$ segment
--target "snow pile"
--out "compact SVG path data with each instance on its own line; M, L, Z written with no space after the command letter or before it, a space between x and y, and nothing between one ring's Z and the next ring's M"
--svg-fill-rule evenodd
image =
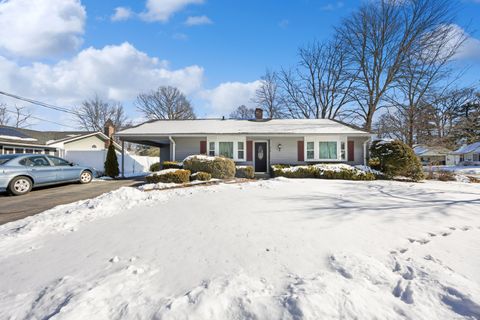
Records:
M183 161L185 162L191 160L196 159L200 161L206 162L213 161L217 158L220 158L218 157L203 155L193 155L186 157Z
M42 214L0 226L0 319L9 319L232 319L480 319L480 217L478 213L480 186L453 182L448 184L432 181L419 184L390 181L357 182L336 180L289 179L280 178L264 181L147 193L131 188L124 188L94 199L52 209Z
M175 183L149 183L138 186L138 189L143 191L158 190L165 190L174 188L178 188L179 186L186 187L216 182L221 181L218 179L211 179L207 181L195 180L188 183L181 184Z
M176 168L172 168L170 169L166 169L154 172L148 175L149 176L162 175L178 171L179 170L181 170Z

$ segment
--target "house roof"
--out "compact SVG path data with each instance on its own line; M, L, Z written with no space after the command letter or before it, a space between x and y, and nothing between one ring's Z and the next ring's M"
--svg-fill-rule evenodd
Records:
M321 134L340 134L363 135L370 135L370 133L345 124L337 121L326 119L278 119L257 121L253 120L213 119L200 119L196 120L163 120L151 121L119 132L115 135L122 137L133 136L167 136L171 135L230 134L251 134L266 135L285 134L298 135Z
M86 131L40 131L0 125L0 143L11 144L22 146L30 146L47 147L59 143L66 143L94 135L99 135L104 140L108 140L108 137L100 131L96 132ZM115 143L115 147L119 149L122 147Z
M27 144L32 145L45 146L51 141L61 140L67 138L76 137L92 133L85 131L40 131L34 130L0 125L0 142L23 144Z
M472 153L476 152L480 153L480 141L471 144L465 145L461 147L453 153L456 154L461 154Z
M444 147L438 146L433 146L417 145L413 147L415 154L419 156L442 156L453 153L451 152L453 151L449 149Z

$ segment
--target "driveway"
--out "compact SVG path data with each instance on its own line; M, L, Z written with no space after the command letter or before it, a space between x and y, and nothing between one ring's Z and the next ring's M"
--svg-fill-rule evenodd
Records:
M138 178L121 180L99 181L94 181L89 184L68 184L64 185L47 187L35 189L28 194L23 196L9 196L4 193L0 193L0 225L12 221L24 218L44 211L59 205L65 204L81 200L89 199L124 186L134 186L142 183L143 177Z

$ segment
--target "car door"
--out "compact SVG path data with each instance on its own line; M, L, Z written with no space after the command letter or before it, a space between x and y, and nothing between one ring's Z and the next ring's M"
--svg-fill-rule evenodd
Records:
M36 156L31 156L23 159L21 163L26 167L28 171L34 179L35 185L47 184L57 182L57 170L49 161L44 155L38 155Z
M57 157L52 156L48 156L49 160L52 162L55 167L59 169L59 173L58 176L59 180L63 181L67 181L78 180L80 175L80 170L78 167L74 166L68 161L64 159Z

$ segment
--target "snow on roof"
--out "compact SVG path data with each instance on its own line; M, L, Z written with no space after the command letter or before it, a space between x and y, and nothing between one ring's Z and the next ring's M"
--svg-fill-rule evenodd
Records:
M8 139L22 141L38 141L37 139L33 138L27 138L16 136L4 135L0 135L0 139Z
M480 153L480 141L468 145L464 145L454 152L456 154L463 154L467 153L478 152Z
M435 146L416 145L413 149L416 155L421 156L431 156L444 155L452 153L452 151L444 147L439 146Z
M360 130L333 120L323 119L278 119L258 121L244 120L238 120L205 119L201 120L161 120L145 123L133 128L127 129L117 133L118 136L141 135L164 135L162 136L175 135L204 134L346 134L371 135L368 132Z

